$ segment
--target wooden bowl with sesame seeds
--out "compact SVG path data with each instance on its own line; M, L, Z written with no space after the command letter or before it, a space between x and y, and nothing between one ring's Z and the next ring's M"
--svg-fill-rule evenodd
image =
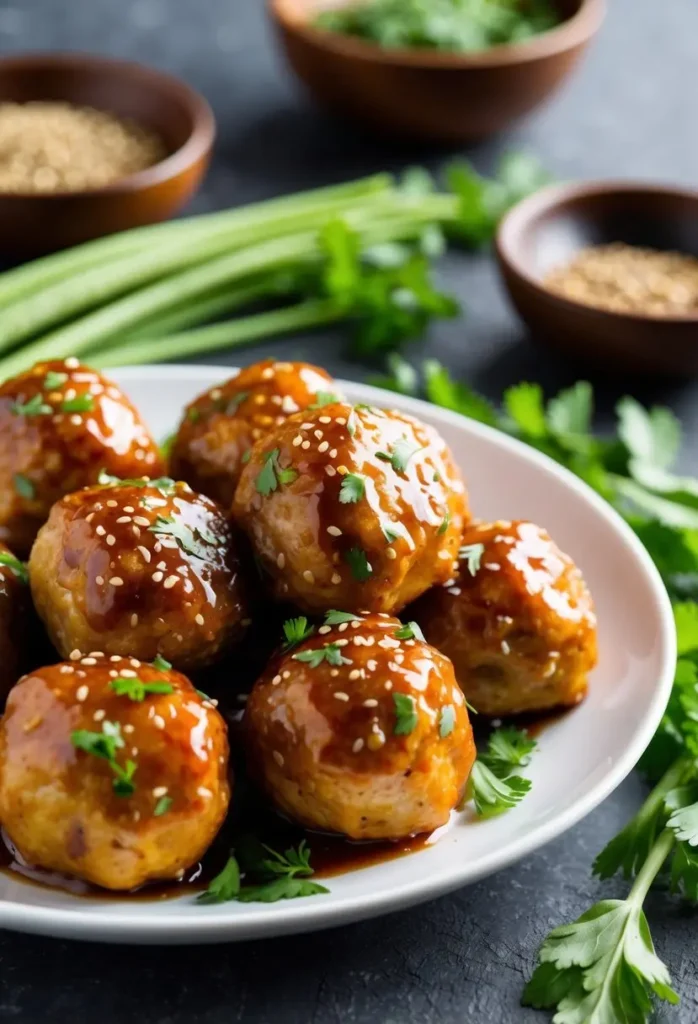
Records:
M0 59L0 106L12 104L45 103L92 109L118 120L155 140L163 155L152 164L100 187L74 188L70 174L62 176L55 190L37 191L33 179L23 191L21 180L0 190L0 219L3 226L0 247L8 258L26 257L74 245L103 235L165 220L179 210L197 190L208 165L215 132L214 117L205 99L179 79L149 67L87 54L49 54L37 53Z
M522 201L507 214L499 228L496 243L498 264L509 299L535 339L585 364L630 374L673 377L698 374L698 191L644 183L602 182L551 186ZM599 295L599 277L603 277L603 294Z

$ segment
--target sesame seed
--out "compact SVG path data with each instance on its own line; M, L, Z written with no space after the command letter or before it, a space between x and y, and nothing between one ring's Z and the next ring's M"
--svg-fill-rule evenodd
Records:
M112 499L111 499L106 502L107 507L114 508L118 507L118 502Z
M167 567L165 560L158 562L156 568L160 570L165 570Z
M511 649L509 645L506 640L501 640L501 650L504 655L508 655Z
M361 751L364 745L364 741L362 738L358 738L354 743L352 747L352 752L357 753Z
M327 533L333 536L338 537L342 535L342 530L335 526L327 526Z
M70 423L76 426L82 424L82 417L77 413L70 416Z
M150 526L150 521L146 517L138 515L133 517L133 522L139 526L146 527Z
M379 750L385 743L385 734L379 730L374 732L368 737L367 744L368 748L373 752Z
M130 723L128 723L123 725L123 732L127 734L131 734L135 731L135 727Z
M275 750L274 749L273 754L274 759L279 766L284 766L284 759L282 755L279 751Z
M452 558L452 556L448 550L441 550L438 554L438 558L441 559L446 560Z
M106 538L106 544L109 546L113 546L115 545L116 541L114 536L110 534Z
M275 371L274 367L266 367L261 374L261 378L266 380L271 379L274 375Z
M137 673L130 669L122 669L119 674L123 678L137 678Z
M317 429L313 432L316 439L321 440L323 437L323 431L319 429Z
M131 506L124 506L123 512L127 513L134 513L135 509Z
M205 621L204 616L200 613L198 613L195 617L195 621L198 625L203 626Z
M280 674L276 674L272 679L272 685L276 686L280 684L282 680L282 678Z
M92 522L93 518L94 518L95 514L94 512L90 512L85 518L88 523Z
M313 573L309 570L305 570L303 573L303 579L307 582L311 584L315 582L315 578Z
M282 679L286 679L290 678L291 672L288 670L284 670L282 673Z
M332 465L326 465L325 467L325 471L327 475L331 477L335 476L337 471L336 470Z
M344 424L345 426L347 421L345 417L337 417L336 420L337 424L344 426Z
M64 362L65 367L69 369L77 369L79 366L79 361L76 357L72 356L65 359Z
M133 613L131 616L130 623L131 627L134 628L136 627L138 623L139 617L137 613Z
M94 712L93 720L97 722L102 721L105 717L106 713L104 709L99 709Z
M101 575L95 577L95 581L98 586L102 586L104 583L104 579Z
M151 555L149 550L143 546L139 546L137 549L140 553L146 563L150 563L151 559Z
M89 687L84 684L77 689L75 694L76 698L79 702L83 702L86 700L89 693Z
M168 791L168 786L158 786L152 789L152 793L153 797L158 798L162 797L166 795Z
M343 702L349 702L349 695L345 692L341 691L337 691L333 694L334 698Z
M116 521L116 523L119 524L130 523L131 521L131 516L126 515L119 517Z
M163 717L159 715L153 715L153 723L158 729L165 730L165 721Z
M280 552L277 557L276 562L278 568L283 569L285 565L286 560L284 552Z
M335 644L338 647L343 647L348 645L349 641L345 638L341 638L336 641Z
M337 585L341 583L341 575L337 573L333 573L332 577L331 578L331 583L335 585Z
M296 435L293 440L291 444L295 447L301 446L303 439L301 435Z
M310 448L310 441L306 440L302 442L301 447L304 451Z
M112 655L109 660L112 662L118 662L122 660L122 656L118 655Z
M95 528L96 535L100 536L104 536L106 532L105 528L103 526L99 525Z
M69 657L71 661L78 661L82 657L82 653L79 649L75 649L70 653Z
M75 671L73 666L69 665L62 665L60 668L60 674L71 674Z
M347 475L349 471L347 467L346 466L342 464L337 467L337 472L341 475Z
M165 580L163 584L163 589L170 589L174 587L179 580L179 577L175 575L169 575Z
M397 557L397 553L394 548L390 547L386 551L386 557L390 560L395 560Z
M123 579L119 577L115 576L109 579L109 583L113 586L117 587L123 585Z
M384 685L384 688L388 691L392 690L393 685L392 681L388 680Z
M336 448L332 448L329 453L331 458L336 458L338 454L338 452Z
M319 452L323 453L328 450L329 446L328 441L324 441L319 444L318 449Z
M162 581L164 577L164 572L158 570L158 571L154 572L151 577L154 582L158 583Z
M324 625L319 628L318 633L321 635L325 635L331 632L331 627L328 625Z
M363 703L363 707L374 707L378 706L378 701L373 698L367 698Z
M197 789L197 794L202 797L206 798L210 798L214 794L212 794L211 790L204 786L199 786Z
M332 422L331 417L324 415L320 417L319 418L319 422L324 424L328 424Z
M307 430L312 429L313 425L313 424L309 422L305 422L301 424L301 430Z
M353 681L359 679L362 673L359 669L353 669L349 674L349 679Z
M81 659L81 664L87 666L92 666L97 664L96 658L92 657L85 657Z
M336 678L339 674L339 670L335 668L334 668L330 670L330 675L332 678Z

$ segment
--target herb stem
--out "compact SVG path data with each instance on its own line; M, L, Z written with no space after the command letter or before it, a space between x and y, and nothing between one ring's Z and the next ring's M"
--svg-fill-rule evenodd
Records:
M676 841L674 834L668 829L664 829L653 844L647 857L636 877L630 890L627 899L628 903L633 903L637 910L641 908L645 898L654 880L671 851Z

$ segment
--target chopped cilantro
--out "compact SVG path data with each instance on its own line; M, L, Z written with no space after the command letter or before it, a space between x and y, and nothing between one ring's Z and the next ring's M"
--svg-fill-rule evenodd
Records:
M43 388L48 391L54 391L61 387L69 380L69 376L67 373L50 370L46 375L43 382Z
M29 575L26 565L9 552L4 552L0 551L0 566L6 566L21 582L25 584L29 582Z
M443 739L448 737L453 731L455 727L455 710L452 704L448 704L441 708L439 719L439 736Z
M329 610L325 616L324 625L336 625L362 619L360 618L362 617L354 613L350 613L337 610Z
M450 524L451 520L451 515L449 511L447 511L437 531L437 535L443 535L447 530Z
M418 723L419 718L414 698L410 695L399 693L393 693L393 699L396 715L396 719L393 731L395 735L410 735L416 727Z
M293 659L305 663L309 664L311 668L316 668L324 662L334 667L351 664L351 660L344 657L341 652L341 648L335 643L329 643L320 648L303 651L293 655Z
M280 469L278 462L279 450L278 448L265 454L263 467L256 479L256 491L266 497L277 490L278 486L292 483L298 476L297 471L291 468Z
M389 462L396 472L403 473L406 471L408 463L415 453L421 450L421 446L403 436L390 446L389 452L380 451L376 453L376 457L383 461Z
M463 546L459 549L459 560L466 561L468 570L472 576L475 576L480 567L481 559L485 549L483 543L476 543Z
M33 500L35 497L35 488L33 483L27 476L18 473L13 476L14 489L19 496L27 500Z
M166 795L159 798L156 804L153 812L154 816L158 817L167 813L171 807L174 799Z
M167 661L162 655L158 653L152 662L152 666L156 669L160 671L167 671L172 668L172 664Z
M373 568L369 562L366 553L360 548L355 546L344 552L344 558L349 567L353 577L357 582L366 582L371 576L373 572Z
M50 405L44 402L41 394L36 393L28 402L23 404L19 402L13 403L11 407L11 413L16 416L30 417L48 415L52 414L54 410Z
M212 880L205 892L199 895L198 901L204 903L218 903L231 901L272 903L278 900L312 896L329 892L324 886L308 880L315 873L310 865L310 851L304 839L297 849L289 848L282 854L255 840L245 843L243 838L238 853L241 862L232 854L221 873ZM250 879L252 884L241 885L241 865L244 872L245 880Z
M94 399L92 395L88 393L65 400L61 403L60 410L63 413L80 413L93 411L94 405Z
M314 634L315 628L310 626L306 617L301 616L287 620L283 623L282 627L285 640L282 650L288 651Z
M424 635L418 623L414 621L411 621L397 629L393 635L396 639L403 640L407 640L416 639L421 641L425 640Z
M135 702L142 702L147 695L170 694L174 692L174 687L169 683L165 681L144 682L137 678L128 678L120 677L111 681L110 686L118 696L125 696Z
M341 401L340 397L335 393L324 391L319 391L316 395L316 399L315 403L309 406L309 409L316 409L321 408L327 405L336 403Z
M104 721L102 725L102 732L93 732L86 730L76 730L71 733L71 742L75 748L107 761L115 777L111 783L115 794L121 797L131 796L135 791L133 779L136 769L135 762L128 760L123 768L116 760L117 751L125 746L121 731L120 723L116 722Z
M341 485L339 493L339 501L343 504L355 503L363 499L365 492L365 477L359 474L349 473L344 476Z
M185 552L201 560L210 559L210 547L215 547L217 543L216 538L209 532L200 527L192 528L173 516L158 515L155 521L148 529L157 536L168 536L174 538L178 546Z

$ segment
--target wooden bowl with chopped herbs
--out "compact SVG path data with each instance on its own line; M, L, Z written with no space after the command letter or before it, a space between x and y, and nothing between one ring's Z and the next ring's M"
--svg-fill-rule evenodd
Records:
M38 254L84 242L102 235L164 220L173 215L195 192L206 169L214 136L214 118L206 101L182 81L145 66L86 54L38 54L0 59L0 217L3 227L1 248L10 258Z
M321 103L380 129L407 136L450 142L474 141L502 130L545 101L565 79L602 23L606 0L339 0L269 0L269 10L289 62L299 78Z
M640 183L600 182L547 187L514 207L501 222L496 240L499 268L512 303L534 338L583 363L616 369L623 373L672 376L698 375L698 191Z

